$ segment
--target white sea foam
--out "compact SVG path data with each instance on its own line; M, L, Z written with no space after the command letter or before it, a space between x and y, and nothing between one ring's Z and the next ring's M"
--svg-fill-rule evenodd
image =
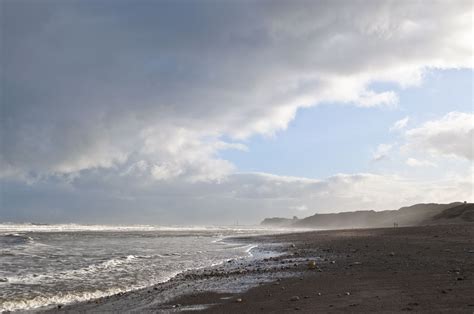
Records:
M83 268L58 272L55 270L43 273L33 273L16 276L6 276L7 282L13 284L20 284L43 283L50 281L66 280L76 278L81 278L85 276L90 276L94 274L103 272L122 265L132 263L139 258L149 258L146 256L140 256L128 255L130 256L110 259L97 264L93 264Z
M227 231L231 230L237 233L242 232L248 232L253 230L258 231L264 230L266 229L258 226L238 226L240 227L232 226L168 226L146 225L94 225L72 224L44 224L24 223L20 224L14 223L0 223L0 232L66 232L89 231L112 231L116 232L125 231L215 231L222 230Z
M173 271L168 273L168 276L164 277L157 281L151 283L131 285L126 287L117 287L91 291L60 292L55 295L43 296L38 296L31 298L26 298L26 297L7 300L5 301L0 300L0 312L9 311L17 311L36 310L56 305L63 305L92 300L100 298L137 290L145 288L149 286L167 281L182 271Z
M95 299L116 294L122 292L126 292L134 289L128 289L110 288L112 289L102 290L67 293L62 293L52 296L37 296L31 299L24 299L10 300L0 303L0 311L15 311L36 309L52 305L63 304L61 305L67 304ZM133 288L138 289L139 287Z

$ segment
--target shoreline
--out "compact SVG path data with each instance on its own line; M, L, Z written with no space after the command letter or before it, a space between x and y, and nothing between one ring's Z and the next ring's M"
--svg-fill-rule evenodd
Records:
M110 311L145 312L177 312L200 311L207 313L277 312L298 311L307 313L348 311L353 312L401 312L412 311L430 313L473 313L474 307L474 224L322 231L266 235L251 237L233 237L232 241L260 243L259 248L269 251L273 249L280 256L255 258L251 263L248 259L234 260L212 267L180 273L169 281L149 288L45 311L47 312L106 312Z
M64 304L50 305L34 309L19 311L22 312L41 313L72 312L89 312L116 311L126 305L131 311L142 309L144 305L158 307L160 311L166 311L177 307L165 303L171 300L196 291L208 291L226 286L229 293L235 293L247 290L255 285L254 279L242 281L236 285L229 278L235 279L244 273L242 269L243 265L257 265L262 259L271 258L278 255L282 251L277 244L262 244L255 240L261 235L237 235L233 236L227 236L211 242L222 242L226 244L233 244L242 245L247 256L225 260L208 266L186 269L171 276L168 280L146 287L81 301ZM160 300L155 302L149 300L150 294L159 295ZM210 279L219 277L213 284ZM264 281L269 278L259 278Z

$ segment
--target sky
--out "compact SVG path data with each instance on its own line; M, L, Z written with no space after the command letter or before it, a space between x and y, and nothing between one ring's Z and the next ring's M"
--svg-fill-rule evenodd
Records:
M473 5L471 1L231 1L72 0L64 1L4 0L0 2L0 111L0 221L58 223L160 224L256 224L266 217L286 217L358 210L387 210L422 202L474 201L473 26Z

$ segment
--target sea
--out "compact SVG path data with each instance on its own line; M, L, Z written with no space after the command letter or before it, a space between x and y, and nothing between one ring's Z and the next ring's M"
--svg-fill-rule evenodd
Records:
M216 265L231 259L244 258L252 254L252 249L255 245L225 240L229 237L236 236L266 234L274 231L258 228L233 226L227 227L171 227L149 226L112 226L65 224L57 225L18 224L0 224L0 312L32 310L60 304L63 305L97 298L147 287L166 281L183 271Z

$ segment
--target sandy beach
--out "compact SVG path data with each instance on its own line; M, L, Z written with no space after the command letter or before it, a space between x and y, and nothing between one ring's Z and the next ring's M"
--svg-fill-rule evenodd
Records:
M178 312L201 311L205 313L222 313L297 312L310 313L339 312L381 312L474 313L474 224L460 224L417 227L322 231L316 231L232 239L240 242L259 243L259 248L253 259L234 260L210 268L185 272L165 283L150 288L50 310L49 312Z

